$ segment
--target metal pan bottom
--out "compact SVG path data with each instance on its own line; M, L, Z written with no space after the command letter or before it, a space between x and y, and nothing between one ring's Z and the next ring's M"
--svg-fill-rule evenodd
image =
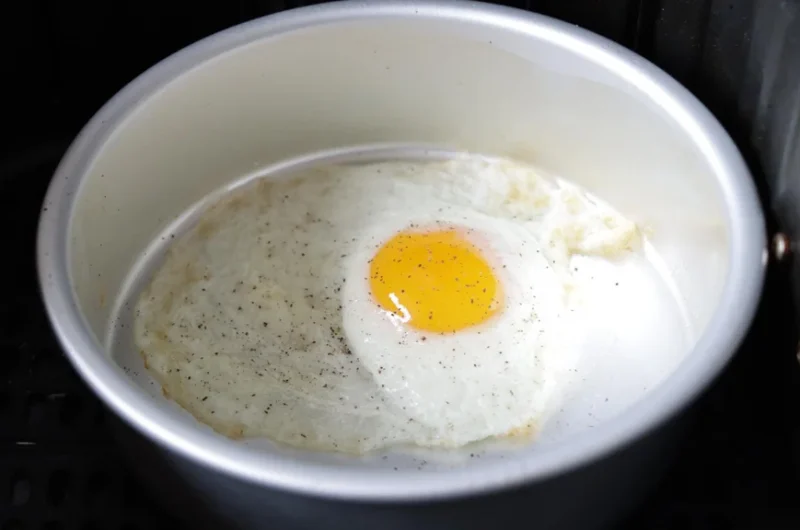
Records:
M394 450L357 457L301 451L276 445L266 440L230 441L294 456L303 460L358 467L429 470L467 464L474 459L503 459L518 451L533 451L585 431L619 414L636 402L673 372L697 339L688 322L684 305L656 249L647 242L642 253L613 264L599 259L576 256L578 273L592 279L590 298L594 325L585 344L584 362L577 369L578 385L564 398L561 408L547 421L536 439L523 445L506 442L483 442L456 450ZM371 145L307 154L242 176L182 212L143 251L130 269L115 304L106 337L106 348L112 357L145 392L179 420L210 431L177 405L163 397L160 385L151 378L133 341L133 308L139 295L161 263L172 239L189 230L208 206L235 189L261 178L289 178L297 171L317 164L368 163L391 160L441 160L469 155L461 152L415 145Z

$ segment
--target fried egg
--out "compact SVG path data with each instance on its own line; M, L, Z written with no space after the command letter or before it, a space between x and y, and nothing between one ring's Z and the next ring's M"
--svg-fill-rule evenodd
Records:
M570 384L569 373L581 358L571 341L580 331L572 316L569 258L574 253L612 256L635 249L639 234L634 224L571 184L543 177L531 167L508 161L467 157L447 162L401 162L316 168L278 181L262 180L238 190L211 206L188 232L177 239L137 303L134 338L148 368L168 396L204 423L232 438L262 438L303 448L354 453L399 446L456 447L493 437L532 435L544 423Z

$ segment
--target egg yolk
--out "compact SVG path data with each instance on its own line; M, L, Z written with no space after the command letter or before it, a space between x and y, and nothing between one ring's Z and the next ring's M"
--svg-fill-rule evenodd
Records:
M492 269L477 247L470 242L456 229L428 231L403 231L390 238L376 253L370 263L369 281L372 294L378 305L405 324L418 330L439 333L451 333L485 322L501 308L501 289Z

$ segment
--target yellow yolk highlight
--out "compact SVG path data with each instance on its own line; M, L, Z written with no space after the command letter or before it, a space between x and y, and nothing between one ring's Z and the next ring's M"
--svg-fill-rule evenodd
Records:
M484 323L502 307L502 295L499 283L491 267L481 254L480 250L455 229L430 231L404 231L395 235L378 250L370 263L369 280L372 294L379 306L407 325L418 330L439 333L451 333Z

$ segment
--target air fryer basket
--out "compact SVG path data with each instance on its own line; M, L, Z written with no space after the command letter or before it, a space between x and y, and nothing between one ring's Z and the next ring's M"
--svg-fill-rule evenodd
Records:
M195 40L241 21L302 4L289 1L244 0L210 6L186 2L163 4L149 0L100 10L86 5L34 2L0 6L0 51L14 81L1 87L4 124L13 137L0 147L1 222L7 239L1 267L8 279L0 309L0 530L28 528L176 528L176 524L135 481L113 444L107 429L107 413L72 371L52 337L37 294L32 246L41 198L58 159L77 130L104 101L146 67ZM787 234L789 246L800 227L800 65L800 1L718 0L532 0L506 3L573 22L622 43L655 62L696 93L729 130L750 164L767 209L773 212L770 230ZM795 303L800 293L800 263L789 255L771 265L759 316L736 361L696 408L698 417L674 469L656 496L627 524L631 528L763 528L800 526L800 511L790 512L797 490L798 458L788 453L787 441L800 430L800 376L794 356L797 341Z

